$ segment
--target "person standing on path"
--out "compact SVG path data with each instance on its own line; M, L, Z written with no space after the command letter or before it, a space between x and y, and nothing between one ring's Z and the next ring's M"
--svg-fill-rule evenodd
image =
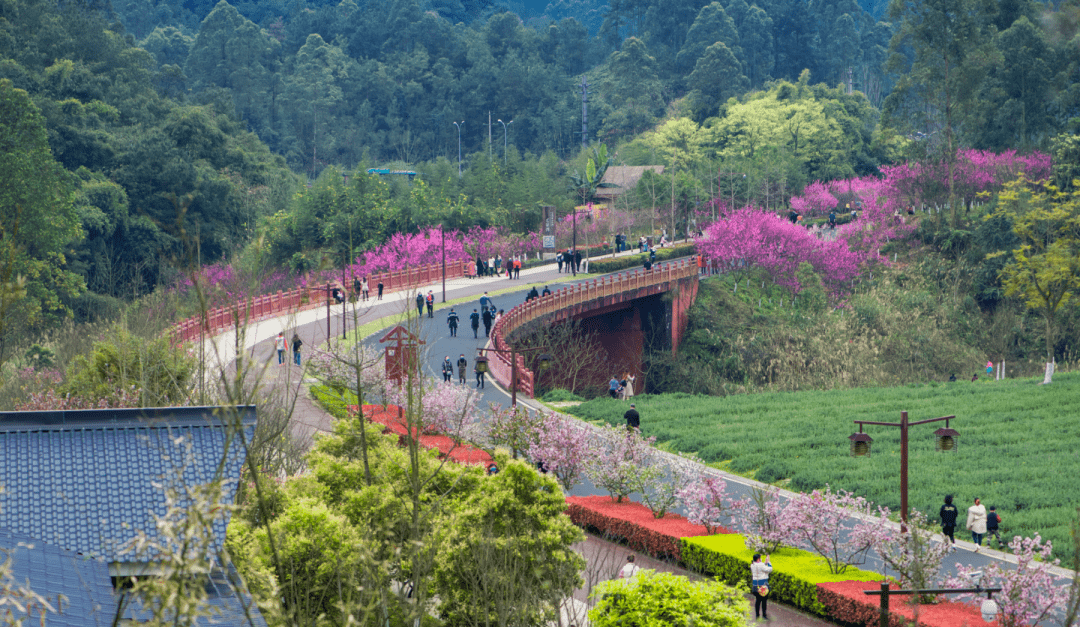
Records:
M990 538L995 537L999 551L1003 546L999 530L999 526L1001 519L996 510L996 506L990 506L987 515L987 531L986 536L987 546L990 547Z
M562 273L563 259L563 254L561 251L557 253L556 257L557 269L558 273Z
M582 258L581 252L577 249L574 253L574 258L575 274L581 271L580 269Z
M767 613L768 581L769 576L773 569L769 556L765 555L763 560L761 554L754 554L751 566L751 590L755 598L755 618L761 617L769 621Z
M294 334L291 341L293 354L294 362L296 366L301 366L301 347L303 343L296 332Z
M381 278L377 284L377 296L378 300L382 300L383 298L384 285Z
M614 374L609 382L609 389L608 393L612 399L617 399L619 392L621 388L621 384Z
M514 262L514 279L520 279L520 273L522 266L522 258L517 258Z
M966 528L971 531L972 537L972 541L976 546L975 552L980 552L982 539L987 530L987 513L985 508L981 503L979 498L975 498L973 505L968 508Z
M939 514L941 522L943 535L949 538L951 542L950 551L955 551L955 539L954 535L956 522L958 514L958 509L953 503L953 495L950 494L945 496L944 503L940 509Z
M459 317L452 306L449 313L448 312L447 321L450 333L450 337L457 337L457 332L459 321Z
M619 579L632 579L640 571L640 567L635 564L635 555L631 554L627 556L627 563L622 568L619 573Z
M363 286L358 278L354 276L353 285L353 302L363 299L362 292L363 294Z
M490 332L493 321L493 315L491 309L485 309L482 314L482 320L484 325L485 331L485 336L490 338Z
M466 375L467 361L463 353L462 353L457 361L457 364L459 376L459 384L466 384Z
M361 286L362 298L365 302L369 300L369 286L368 281L366 276L362 280Z
M478 331L481 317L476 308L470 315L470 319L471 327L474 333L474 339L478 339Z
M631 432L634 430L639 430L640 426L640 416L636 408L635 404L632 403L629 410L623 414L627 424L627 431Z
M278 361L278 365L283 365L285 352L287 349L287 343L283 335L283 332L279 332L275 340L275 347L277 351Z
M422 292L418 291L415 300L418 312L418 318L422 318L424 309L425 299Z
M446 355L442 364L443 382L451 382L453 373L453 365L450 359L449 355Z

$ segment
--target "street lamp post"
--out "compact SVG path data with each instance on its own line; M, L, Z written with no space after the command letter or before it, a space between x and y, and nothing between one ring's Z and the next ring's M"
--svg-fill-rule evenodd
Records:
M536 352L544 348L539 347L519 349L511 347L509 350L504 349L490 348L479 349L479 355L476 360L476 368L478 372L485 373L489 371L488 360L483 354L488 351L503 354L511 354L511 400L512 406L517 407L516 395L517 373L516 357L518 353ZM542 353L539 358L539 370L543 371L547 369L553 361L553 357L546 353Z
M945 421L946 427L935 432L935 436L942 442L947 440L949 444L939 446L943 450L950 450L955 447L955 438L960 434L949 428L949 420L955 419L955 415L910 422L907 411L902 411L900 423L868 421L853 421L860 426L860 432L849 437L852 442L852 449L855 455L860 456L869 453L869 444L873 441L870 437L862 433L862 426L867 425L899 427L901 432L900 441L900 487L902 528L906 529L909 509L908 498L908 427L936 422ZM860 442L863 446L859 447Z
M442 253L442 303L446 303L446 268L445 229L443 225L440 226Z
M508 126L512 124L513 120L508 123L504 123L501 119L496 120L503 125L504 131L504 167L506 164L507 140L507 132Z
M453 124L457 127L458 135L458 147L459 177L460 179L462 174L461 167L461 127L464 123L464 121L458 122L454 121Z

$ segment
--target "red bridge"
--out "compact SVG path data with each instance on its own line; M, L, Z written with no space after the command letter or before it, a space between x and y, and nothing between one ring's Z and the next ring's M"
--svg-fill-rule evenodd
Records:
M509 351L511 341L517 340L544 326L578 320L584 330L596 333L604 350L603 360L608 369L589 373L588 381L604 386L612 374L634 373L637 378L636 388L640 391L645 382L642 370L642 356L647 343L655 349L658 342L669 345L673 353L677 350L688 321L687 313L697 296L699 269L691 259L659 265L649 270L637 270L583 282L513 308L496 323L492 335L494 348ZM509 390L511 377L510 353L491 352L489 364L492 374L499 383ZM517 388L519 393L533 397L535 387L535 373L528 369L523 355L517 355Z

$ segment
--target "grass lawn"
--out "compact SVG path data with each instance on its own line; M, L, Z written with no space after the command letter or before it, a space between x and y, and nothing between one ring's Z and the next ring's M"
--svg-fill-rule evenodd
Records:
M850 457L848 436L859 429L853 419L899 423L901 410L907 410L911 421L956 414L950 425L960 433L955 452L936 452L933 433L943 422L909 428L909 502L935 520L944 495L952 492L961 511L957 536L970 539L963 527L966 507L978 496L986 506L996 505L1002 520L1003 536L1040 534L1062 550L1069 545L1069 527L1080 501L1080 373L1056 374L1052 386L1039 385L1042 378L912 385L902 387L737 395L722 398L679 394L635 396L644 435L654 436L664 449L695 453L706 463L742 475L802 492L829 485L854 492L895 511L899 509L899 428L870 426L864 429L873 439L871 457ZM567 410L584 419L621 424L626 403L601 397Z

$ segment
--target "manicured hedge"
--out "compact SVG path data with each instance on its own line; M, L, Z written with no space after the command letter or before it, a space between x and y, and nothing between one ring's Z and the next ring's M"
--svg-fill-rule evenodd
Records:
M590 259L589 273L608 273L626 269L643 267L644 262L649 253L640 253L623 257L596 259ZM695 246L692 242L667 248L657 249L657 262L690 255L695 253Z
M878 585L857 581L819 583L819 598L831 618L837 621L870 627L879 626L880 606L880 597L865 595L863 591L877 589ZM919 610L919 624L928 627L976 627L988 625L982 620L980 609L964 603L946 601L931 605L920 605ZM914 617L914 607L906 602L907 597L891 597L889 627L905 627ZM995 621L992 625L1000 624Z
M692 524L686 518L670 512L660 519L654 518L653 513L642 504L630 501L616 502L605 496L567 497L568 514L574 523L587 529L593 529L605 538L624 541L630 548L661 558L681 559L680 539L688 537L708 535L704 526Z
M832 574L819 556L797 549L783 548L770 555L774 570L770 577L770 596L785 603L825 616L829 615L826 606L819 600L818 584L826 582L851 581L879 581L885 578L879 574L850 567L841 575ZM703 574L716 576L726 583L733 585L739 582L749 583L753 551L746 548L743 536L737 533L717 536L684 538L682 542L682 558L689 568Z

